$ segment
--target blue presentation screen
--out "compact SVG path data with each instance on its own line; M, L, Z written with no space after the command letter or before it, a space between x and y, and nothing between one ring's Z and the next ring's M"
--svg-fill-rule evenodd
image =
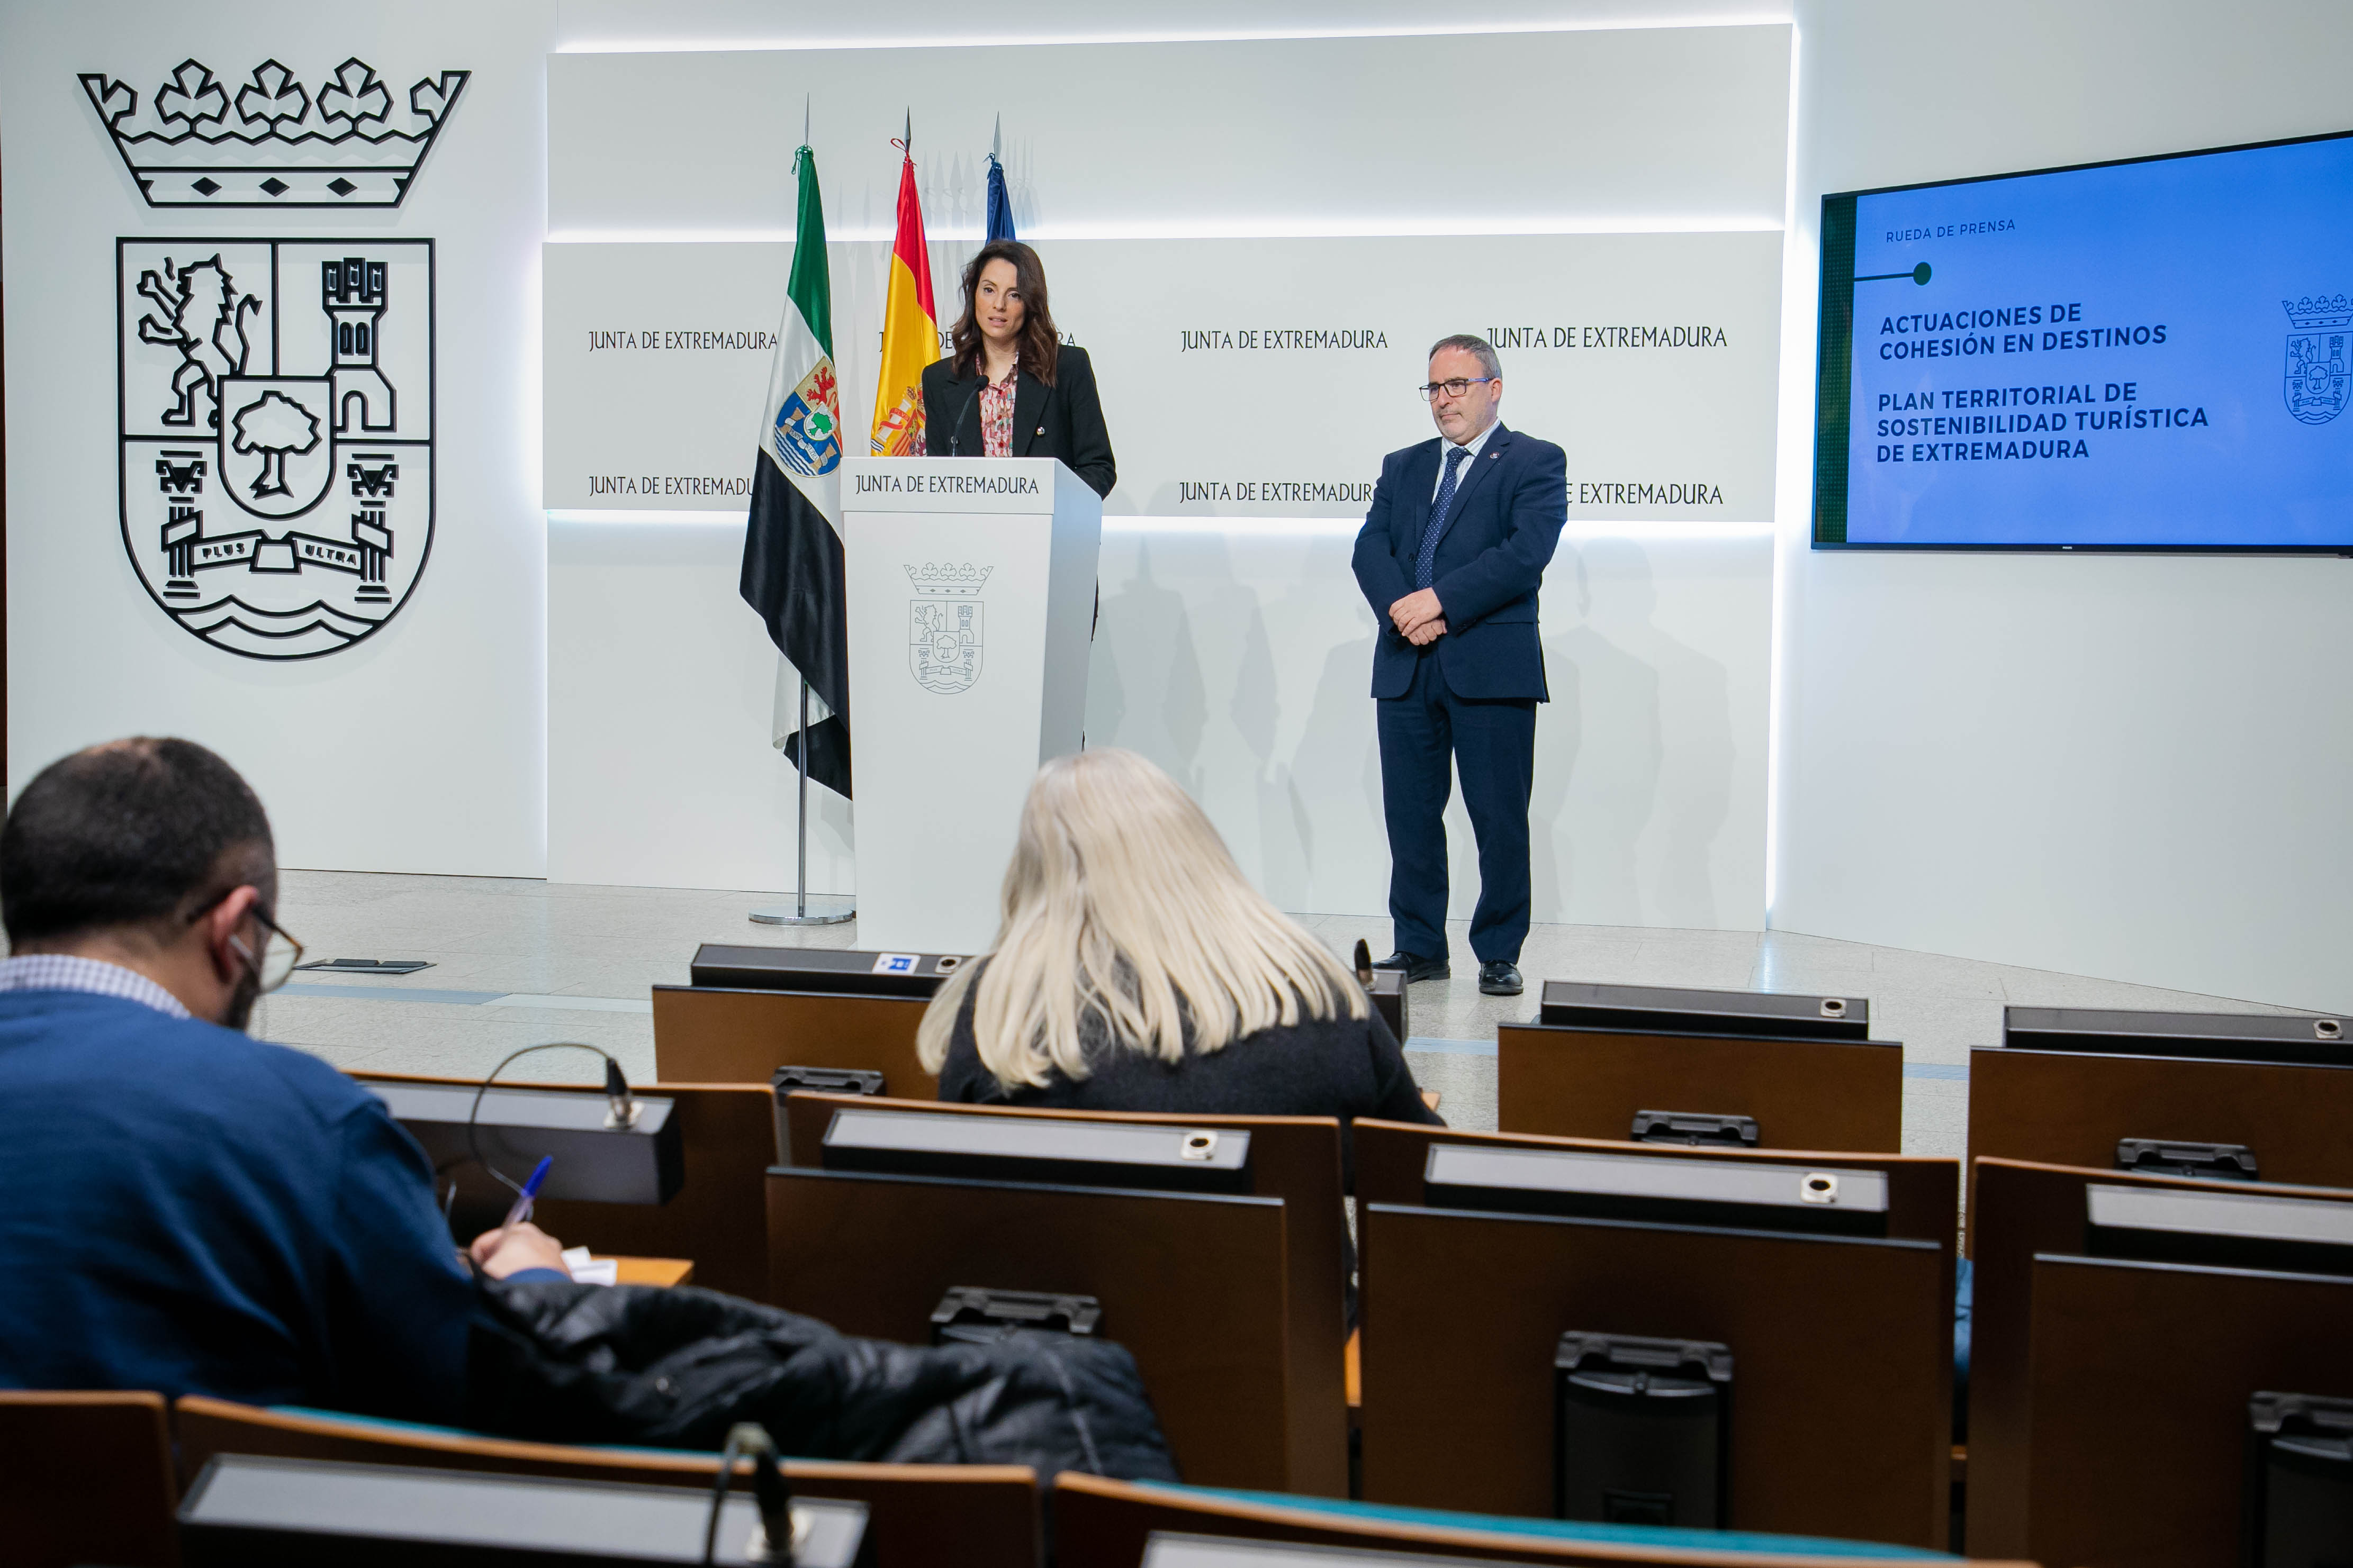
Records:
M1814 542L1818 546L2353 551L2353 134L2116 163L1824 197Z

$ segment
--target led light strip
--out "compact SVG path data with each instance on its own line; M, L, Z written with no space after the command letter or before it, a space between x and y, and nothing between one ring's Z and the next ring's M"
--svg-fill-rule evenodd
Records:
M1249 516L1174 517L1120 515L1103 518L1104 534L1140 535L1209 535L1269 538L1354 536L1362 527L1362 520L1355 517L1309 518ZM1564 527L1564 537L1577 539L1635 537L1643 539L1725 540L1773 537L1776 526L1769 522L1688 519L1572 520ZM741 527L746 515L740 511L549 510L544 515L550 523L586 525L649 524Z
M1199 220L1177 226L1158 220L1129 224L1032 225L1022 231L1040 241L1193 240L1594 236L1784 232L1782 218L1754 216L1567 216L1469 218L1393 216L1356 218L1278 217ZM778 228L709 229L551 229L544 237L548 244L789 244L796 238L793 230ZM893 228L831 228L828 243L890 243L895 237ZM926 236L929 244L977 243L986 237L981 228L930 226Z
M1777 26L1790 25L1794 14L1790 5L1752 6L1726 15L1696 14L1672 17L1642 16L1409 26L1289 29L1079 33L1008 37L997 36L880 37L869 38L712 38L591 39L559 43L552 52L561 54L728 52L1166 44L1535 34Z

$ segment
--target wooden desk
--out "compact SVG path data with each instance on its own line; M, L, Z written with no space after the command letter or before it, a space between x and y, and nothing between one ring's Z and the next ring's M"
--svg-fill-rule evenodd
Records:
M693 1262L685 1259L632 1257L617 1257L610 1259L617 1265L616 1283L623 1285L646 1285L667 1288L691 1283L694 1271ZM594 1261L605 1261L591 1255Z
M774 1100L765 1084L659 1082L635 1086L638 1094L671 1098L681 1138L684 1179L670 1203L657 1205L541 1198L534 1208L535 1222L567 1246L587 1246L595 1256L692 1258L695 1284L730 1294L765 1301L767 1273L763 1177L775 1154ZM459 1209L490 1215L494 1225L510 1196L478 1168L468 1166L448 1173L459 1182ZM355 1080L476 1085L480 1079L357 1072ZM575 1094L602 1102L602 1086L519 1083L510 1086L502 1079L498 1086ZM461 1247L474 1237L459 1235Z
M2031 1553L2043 1563L2094 1568L2200 1568L2238 1562L2249 1396L2257 1390L2353 1397L2353 1279L2047 1256L2032 1260L2032 1362L2029 1396L2031 1433L2026 1531Z
M1735 1529L1847 1537L1941 1549L1949 1534L1952 1338L1949 1272L1935 1244L1474 1213L1362 1203L1362 1479L1365 1501L1542 1518L1554 1508L1555 1349L1563 1331L1575 1329L1723 1342L1737 1363L1730 1412L1730 1526Z
M215 1454L239 1454L682 1487L707 1494L714 1484L718 1460L716 1453L551 1445L314 1414L297 1415L187 1395L174 1406L183 1470L191 1479ZM1027 1467L877 1464L788 1458L783 1467L795 1491L866 1502L871 1510L878 1568L930 1568L948 1563L962 1568L1038 1568L1041 1521L1035 1473ZM143 1564L150 1559L122 1556L72 1559ZM740 1469L734 1485L747 1484Z
M1887 1237L1936 1241L1950 1251L1957 1248L1960 1172L1958 1160L1945 1157L1778 1149L1752 1150L1639 1143L1515 1132L1482 1132L1359 1118L1353 1124L1356 1197L1360 1204L1420 1205L1423 1201L1423 1176L1430 1147L1440 1143L1571 1152L1638 1157L1694 1158L1788 1166L1836 1165L1881 1173L1888 1181Z
M1498 1027L1498 1121L1502 1131L1618 1141L1628 1139L1636 1114L1644 1110L1747 1116L1757 1120L1761 1145L1778 1150L1901 1152L1903 1048L1897 1042L1654 1032L1525 1023Z
M915 1033L929 1002L922 998L662 985L651 987L657 1073L665 1079L701 1083L746 1083L767 1089L776 1068L787 1065L881 1071L886 1093L911 1099L934 1093L937 1081L922 1068L915 1053Z
M2105 1168L2113 1166L2119 1140L2126 1137L2241 1143L2253 1149L2263 1181L2353 1188L2353 1066L2249 1062L2004 1047L1977 1047L1970 1052L1968 1153L2052 1164Z
M1102 1303L1100 1335L1131 1352L1181 1474L1200 1485L1293 1490L1285 1244L1286 1205L1281 1199L1007 1183L778 1167L767 1174L773 1295L779 1306L819 1319L846 1333L920 1344L931 1339L931 1312L950 1288L965 1286L1092 1295ZM1327 1373L1330 1426L1345 1435L1337 1342Z
M785 1121L791 1164L800 1168L823 1168L823 1135L837 1110L886 1110L940 1115L1132 1122L1250 1131L1254 1194L1283 1200L1286 1281L1290 1489L1336 1497L1348 1495L1344 1343L1347 1244L1341 1181L1339 1124L1332 1118L1219 1116L1181 1118L1143 1113L1065 1111L824 1095L803 1091L786 1097Z
M1970 1484L1967 1491L1967 1540L1972 1551L2025 1556L2029 1549L2031 1374L2040 1352L2033 1340L2035 1255L2080 1253L2085 1246L2086 1187L2094 1184L2212 1191L2216 1183L1993 1158L1972 1161L1968 1253L1975 1263L1970 1383L1968 1394ZM2265 1184L2262 1190L2274 1194L2353 1202L2353 1191L2279 1186Z

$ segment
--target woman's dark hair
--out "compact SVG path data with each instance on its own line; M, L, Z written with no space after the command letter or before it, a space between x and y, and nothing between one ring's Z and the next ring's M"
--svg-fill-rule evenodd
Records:
M951 367L960 375L985 375L982 335L976 322L976 290L983 271L992 260L1007 260L1017 269L1016 289L1026 310L1018 344L1018 363L1021 372L1050 386L1053 384L1060 342L1049 309L1047 284L1039 258L1031 247L1016 240L998 240L984 245L963 272L964 308L952 333Z
M256 795L230 765L207 749L185 740L141 737L89 748L51 763L26 785L0 826L0 921L12 942L61 937L107 928L188 919L242 885L258 885L267 899L275 892L274 850L269 821Z

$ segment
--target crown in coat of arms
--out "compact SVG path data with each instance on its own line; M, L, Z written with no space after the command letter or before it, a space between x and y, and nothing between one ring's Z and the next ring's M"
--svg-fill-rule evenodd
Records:
M183 61L144 102L133 87L99 72L80 72L78 79L148 204L153 207L399 206L470 77L468 70L446 70L416 82L407 91L407 111L396 115L392 94L371 66L354 57L343 62L312 92L274 58L255 67L247 82L232 87L216 80L208 67L193 58Z
M2333 297L2324 296L2305 297L2295 301L2281 300L2295 330L2308 331L2346 327L2353 324L2353 300L2340 293Z
M994 567L960 563L926 563L920 566L911 564L903 566L916 592L927 596L964 597L979 595Z

